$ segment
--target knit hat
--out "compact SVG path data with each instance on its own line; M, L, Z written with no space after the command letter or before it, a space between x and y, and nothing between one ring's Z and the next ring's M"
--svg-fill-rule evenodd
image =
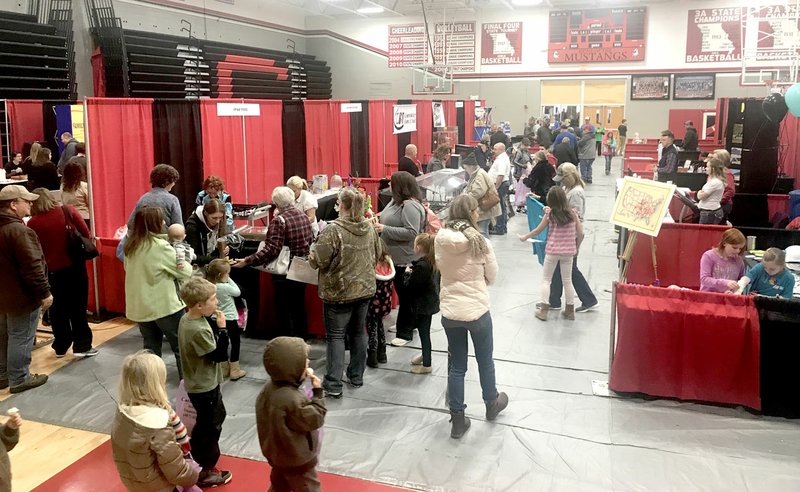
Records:
M473 153L469 153L467 157L462 160L462 167L465 166L478 166L477 160L476 159Z

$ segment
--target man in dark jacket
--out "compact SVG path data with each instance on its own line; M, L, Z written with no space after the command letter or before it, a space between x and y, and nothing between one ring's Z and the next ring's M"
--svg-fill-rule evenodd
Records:
M47 381L48 376L28 373L41 309L48 309L53 301L47 276L43 252L36 233L25 225L22 218L30 214L31 202L38 199L38 195L30 193L20 185L10 185L0 190L0 270L3 274L3 292L0 296L0 389L10 387L10 393L17 393L40 386Z
M693 121L685 121L685 127L686 131L685 136L683 140L682 149L685 151L696 151L698 148L698 135L697 131L693 126Z
M536 133L536 138L540 146L546 149L550 148L552 144L552 134L550 130L545 124L539 127Z
M319 433L324 423L326 408L320 379L307 370L308 349L303 339L291 337L276 337L268 344L263 355L263 363L270 379L257 398L255 408L258 437L262 452L271 466L270 481L274 490L291 490L316 492L321 490L315 467L318 461L319 447ZM299 391L302 383L308 377L312 386L310 395Z
M592 184L592 165L597 156L595 144L595 134L593 126L589 125L584 125L582 129L583 133L578 141L577 152L579 160L581 177L588 184Z
M409 172L412 176L416 177L422 174L421 173L417 160L418 150L415 144L408 144L405 148L405 154L398 162L398 171L404 171Z
M557 166L565 162L568 162L574 164L578 163L578 159L577 154L569 139L564 138L558 144L554 146L553 154L557 160Z
M76 147L79 142L68 132L64 132L61 136L61 140L64 145L64 148L60 156L57 168L60 176L63 172L63 170L69 160L73 157L77 155L77 151Z
M506 148L510 148L511 144L510 140L507 134L494 123L491 128L490 145L492 149L496 143L503 143Z
M491 163L493 156L490 145L490 139L488 135L484 135L478 145L473 150L473 154L478 164L483 170L488 172L488 170L491 166Z

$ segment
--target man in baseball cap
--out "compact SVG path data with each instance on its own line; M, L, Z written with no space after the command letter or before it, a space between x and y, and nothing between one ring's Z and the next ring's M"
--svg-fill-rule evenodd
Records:
M3 294L0 298L0 338L4 343L0 343L0 389L10 387L10 393L19 393L43 385L48 379L47 375L29 374L29 368L41 309L49 309L53 301L47 276L43 252L36 233L25 225L23 218L31 214L31 201L38 199L38 195L28 192L23 186L9 185L0 190L0 281L4 285Z

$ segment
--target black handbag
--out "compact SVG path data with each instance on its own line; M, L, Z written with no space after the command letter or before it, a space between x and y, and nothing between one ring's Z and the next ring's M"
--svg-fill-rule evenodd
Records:
M91 260L99 256L99 253L96 246L91 239L85 237L76 229L68 212L65 206L61 206L65 219L65 224L68 236L68 254L75 264Z

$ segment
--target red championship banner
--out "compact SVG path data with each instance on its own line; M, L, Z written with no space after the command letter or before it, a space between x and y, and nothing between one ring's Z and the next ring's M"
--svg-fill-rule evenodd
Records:
M434 59L436 64L452 65L454 73L471 73L475 71L475 57L476 53L475 44L476 31L474 22L453 22L449 23L435 23L434 52Z
M647 13L646 6L638 8L600 8L588 10L550 11L548 54L548 63L575 63L628 62L643 61L645 57Z
M409 25L389 25L388 42L388 68L404 68L417 66L427 63L428 57L427 45L424 24L413 24Z
M742 54L741 45L741 7L730 7L728 8L696 9L688 11L688 25L686 47L686 63L693 63L726 62L741 61Z
M481 42L481 65L497 65L522 64L522 22L504 22L502 23L486 23L482 24Z

